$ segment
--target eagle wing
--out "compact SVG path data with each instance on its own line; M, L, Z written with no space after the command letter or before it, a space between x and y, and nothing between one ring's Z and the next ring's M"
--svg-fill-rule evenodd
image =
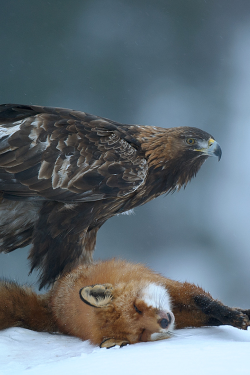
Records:
M119 124L100 117L89 115L83 112L74 111L57 108L50 108L35 106L11 105L1 105L0 113L0 188L4 193L4 197L16 199L45 199L64 202L76 201L81 202L94 201L114 197L122 197L132 193L140 187L146 179L148 167L146 159L141 155L137 145L122 132Z

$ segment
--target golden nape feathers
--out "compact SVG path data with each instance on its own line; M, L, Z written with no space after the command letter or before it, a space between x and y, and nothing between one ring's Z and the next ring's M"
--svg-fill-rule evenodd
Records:
M23 105L1 105L0 110L0 188L2 201L0 207L0 250L8 252L32 243L32 248L30 253L31 269L39 268L41 272L41 287L52 282L62 273L69 270L80 262L91 263L98 230L108 218L143 204L160 195L178 189L186 185L197 172L208 156L221 157L221 148L211 135L199 129L191 127L167 128L122 124L82 112L65 109Z

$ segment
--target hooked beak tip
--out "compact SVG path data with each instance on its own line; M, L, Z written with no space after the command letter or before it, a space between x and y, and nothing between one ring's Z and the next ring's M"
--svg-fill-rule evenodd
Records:
M210 156L214 156L218 157L218 161L220 161L222 154L222 150L220 146L215 140L211 139L210 140L208 150L208 155Z

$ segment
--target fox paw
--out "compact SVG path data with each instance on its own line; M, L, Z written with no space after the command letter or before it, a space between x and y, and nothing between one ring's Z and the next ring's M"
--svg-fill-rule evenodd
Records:
M83 287L80 291L80 297L82 301L89 305L93 307L98 307L100 308L108 305L112 299L112 284L105 283L107 284L98 284L90 286Z
M235 319L234 324L234 326L240 329L247 330L247 329L250 325L250 321L248 316L243 312L245 311L238 310L239 314L238 315Z
M105 348L109 349L113 347L118 346L122 347L128 345L129 343L130 342L126 340L106 339L100 344L100 348Z

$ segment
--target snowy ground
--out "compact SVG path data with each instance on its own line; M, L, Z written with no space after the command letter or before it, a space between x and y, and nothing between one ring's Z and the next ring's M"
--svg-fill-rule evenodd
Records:
M149 343L142 343L124 347L121 349L116 347L111 349L100 349L78 339L61 335L52 335L44 333L39 333L19 328L12 328L0 332L0 375L7 375L42 375L59 374L90 375L95 374L110 375L117 374L121 375L160 374L210 375L225 374L241 375L250 374L250 331L241 331L228 326L221 327L196 329L185 329L176 331L176 336L168 340Z

